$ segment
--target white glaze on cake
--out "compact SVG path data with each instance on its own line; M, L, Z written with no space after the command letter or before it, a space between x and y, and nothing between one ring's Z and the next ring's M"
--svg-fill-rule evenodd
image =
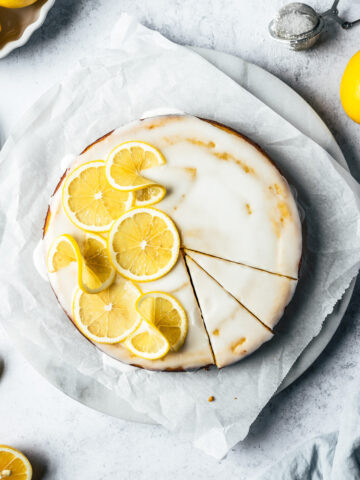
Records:
M146 119L128 125L117 130L110 136L96 144L79 159L77 163L98 159L105 159L110 150L123 141L140 140L152 144L163 153L167 161L166 168L160 167L145 172L148 177L167 187L168 193L159 206L175 220L181 230L183 245L189 248L291 277L297 278L301 249L301 228L297 208L287 182L272 163L260 150L238 135L230 133L194 117L173 115Z
M156 207L168 213L178 226L184 247L255 267L296 279L301 255L301 227L296 205L286 181L267 157L257 148L240 136L193 117L182 115L174 115L143 119L122 127L89 148L72 163L71 168L93 160L105 160L109 152L120 143L131 140L145 141L157 147L166 158L167 165L146 171L146 176L167 187L167 195ZM212 362L211 352L198 308L184 264L181 258L175 269L159 281L139 285L143 291L160 290L174 294L182 303L188 314L190 323L188 338L182 350L176 354L169 354L162 360L153 362L135 358L122 346L100 346L103 350L122 361L156 369L201 367ZM61 205L61 191L64 179L50 202L50 213L44 238L44 247L46 252L54 238L61 234L67 233L77 238L83 233L68 220ZM59 301L68 315L72 317L72 295L76 285L76 267L74 263L57 274L48 274ZM289 288L279 289L279 303L270 316L277 321L292 294L296 282L289 283ZM259 341L252 344L249 352L269 338L269 332L258 322ZM267 309L266 298L260 297L256 303L250 295L249 299L258 309L258 316ZM231 344L231 329L229 327L227 344ZM203 312L205 324L209 321ZM231 282L236 282L231 273Z

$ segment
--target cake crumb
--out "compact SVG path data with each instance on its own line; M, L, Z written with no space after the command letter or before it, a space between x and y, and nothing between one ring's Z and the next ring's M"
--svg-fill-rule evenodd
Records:
M208 399L208 402L212 402L216 399L215 398L214 396L210 396Z

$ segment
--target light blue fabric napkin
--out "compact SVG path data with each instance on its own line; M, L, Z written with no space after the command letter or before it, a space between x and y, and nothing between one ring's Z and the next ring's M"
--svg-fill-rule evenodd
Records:
M345 396L343 411L340 420L338 432L333 432L321 435L307 441L274 464L264 473L259 476L257 480L360 480L360 377L352 382L351 391Z

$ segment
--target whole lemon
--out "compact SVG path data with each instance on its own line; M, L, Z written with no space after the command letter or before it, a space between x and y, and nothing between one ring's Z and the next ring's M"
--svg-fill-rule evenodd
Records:
M350 60L345 69L341 82L340 89L340 96L343 108L350 118L360 124L360 51L358 51Z
M38 0L0 0L0 5L1 7L12 8L21 8L26 7L35 3Z

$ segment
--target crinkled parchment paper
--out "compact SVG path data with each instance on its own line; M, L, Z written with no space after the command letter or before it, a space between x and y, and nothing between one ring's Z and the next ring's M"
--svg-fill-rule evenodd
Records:
M358 184L324 150L215 67L198 55L167 40L158 33L145 28L124 15L117 25L112 40L113 48L83 62L36 102L11 135L0 154L0 214L1 228L0 286L2 306L1 313L5 328L14 329L39 347L63 358L64 363L74 365L80 372L105 385L135 408L215 457L220 458L235 444L246 437L250 426L273 395L295 361L313 337L318 334L325 319L357 273L360 259L360 219L358 201ZM34 265L33 252L40 239L49 198L63 172L65 163L95 139L123 124L140 117L143 112L160 107L170 107L223 123L243 133L261 145L275 161L297 191L300 204L305 211L304 242L305 247L299 286L274 339L248 358L235 365L219 371L215 368L186 373L150 372L120 364L100 352L78 332L61 310L47 281L43 279ZM215 395L215 403L206 401L210 395Z

